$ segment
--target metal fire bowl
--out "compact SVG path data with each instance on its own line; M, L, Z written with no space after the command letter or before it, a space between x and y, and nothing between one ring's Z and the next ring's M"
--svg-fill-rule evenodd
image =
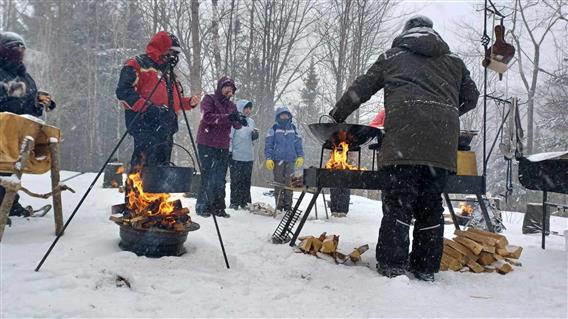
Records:
M362 145L377 137L378 141L382 139L382 131L377 128L369 126L356 124L338 123L317 123L308 125L311 132L322 144L329 142L336 144L345 140L349 145L353 147Z
M470 131L462 130L459 135L458 144L458 150L470 151L470 145L473 138L475 136L478 134L478 131Z
M190 231L194 231L200 228L199 224L192 222L185 231L170 231L157 229L145 230L134 229L129 225L120 225L120 236L121 240L119 246L121 249L132 252L139 256L153 257L157 258L165 256L182 256L186 251L184 244Z

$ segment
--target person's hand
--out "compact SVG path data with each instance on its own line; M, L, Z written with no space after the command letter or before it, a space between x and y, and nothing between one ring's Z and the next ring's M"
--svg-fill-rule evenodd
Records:
M248 126L248 123L246 117L240 112L236 111L230 114L229 115L229 120L232 122L237 122L243 125L244 126Z
M203 94L203 92L200 93L191 97L190 100L190 105L193 109L194 108L200 104Z
M267 169L271 171L273 170L275 165L274 161L269 159L270 160L266 160L265 165Z
M295 162L296 167L299 168L303 166L304 162L304 158L302 157L298 157Z
M229 121L234 122L238 122L240 118L240 112L236 111L234 112L229 114Z
M253 141L259 138L259 133L258 129L254 128L251 134L251 138Z
M10 81L7 83L1 82L2 86L3 86L7 96L18 98L20 98L24 96L26 92L26 86L25 82L19 81L13 80L15 81Z
M43 91L38 91L37 100L38 105L46 111L50 111L56 108L56 104L52 99L50 93Z

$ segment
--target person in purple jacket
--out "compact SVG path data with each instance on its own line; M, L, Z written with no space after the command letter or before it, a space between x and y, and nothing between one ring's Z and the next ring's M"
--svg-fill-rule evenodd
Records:
M226 76L219 79L215 93L206 95L201 103L202 117L197 134L198 154L202 167L201 178L201 188L197 199L196 210L197 214L203 217L208 217L212 214L227 218L231 216L225 212L225 178L229 161L229 151L231 127L238 129L247 125L246 117L242 113L238 112L236 106L231 100L237 89L233 80Z

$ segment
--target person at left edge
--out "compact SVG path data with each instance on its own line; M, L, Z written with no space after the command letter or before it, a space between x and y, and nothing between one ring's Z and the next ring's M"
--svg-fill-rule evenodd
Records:
M26 50L26 43L22 36L13 32L0 32L0 112L8 112L20 115L30 115L41 119L44 111L48 112L56 108L56 103L52 100L51 95L45 92L38 91L34 80L28 72L24 63L24 58ZM11 216L21 216L26 217L34 214L34 209L30 206L23 207L19 202L19 197L17 194L9 214ZM0 203L2 203L6 192L4 187L0 187ZM46 212L51 208L51 205L46 205L39 210ZM0 173L0 176L8 176L12 173ZM10 218L7 223L10 224Z
M165 31L160 31L153 36L146 48L146 53L128 59L123 66L116 91L116 95L125 110L125 119L128 132L134 139L134 149L131 160L131 170L144 166L151 166L166 165L170 162L173 143L173 136L178 130L178 114L182 109L191 110L199 104L201 96L183 97L183 89L180 83L174 83L171 73L179 60L178 56L181 51L179 41L175 35ZM138 112L143 113L133 122ZM152 93L157 84L156 90Z

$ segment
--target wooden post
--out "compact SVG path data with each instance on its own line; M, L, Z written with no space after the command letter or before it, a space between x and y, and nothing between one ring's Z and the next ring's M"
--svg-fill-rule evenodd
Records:
M63 222L62 205L61 192L56 190L60 183L60 175L59 152L59 141L51 139L49 143L50 152L51 160L51 182L53 194L52 193L53 199L54 216L55 228L55 234L58 235L63 229Z
M15 170L16 177L20 180L28 161L29 156L31 151L34 147L35 140L30 136L26 136L22 142L20 155L18 160L15 164L16 172ZM5 195L1 204L0 205L0 241L2 239L6 223L11 209L15 200L17 192L12 189L6 189ZM15 186L19 185L21 182L18 181L18 183L14 183Z

